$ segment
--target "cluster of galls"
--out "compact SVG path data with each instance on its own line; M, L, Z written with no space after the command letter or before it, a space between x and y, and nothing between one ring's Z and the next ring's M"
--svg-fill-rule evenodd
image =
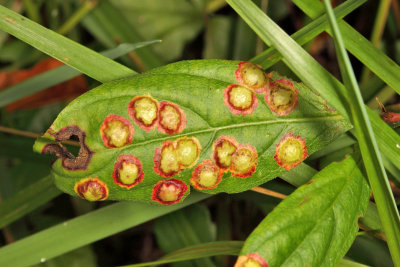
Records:
M175 104L165 101L160 103L149 95L135 96L129 103L127 108L130 118L141 128L147 132L155 128L165 134L176 134L182 132L185 126L186 120L184 112ZM129 120L121 116L115 114L111 114L106 117L100 127L100 134L104 145L108 148L117 148L125 146L132 142L134 133L134 129ZM138 158L129 154L124 155L120 155L114 165L114 170L112 174L113 179L116 184L122 187L130 189L142 181L144 177L142 164ZM108 189L105 183L96 178L85 178L75 184L75 192L81 197L90 201L103 200L107 198L108 194ZM171 204L180 199L187 190L182 186L180 181L171 178L171 181L161 181L154 187L152 199ZM195 139L183 138L174 143L176 150L180 156L179 170L189 166L188 149L193 148L199 149L199 143L190 143ZM172 172L175 168L170 165L171 170ZM168 154L168 148L164 152ZM177 196L176 200L173 196Z
M258 105L255 93L265 94L264 98L271 111L280 116L284 116L293 111L297 104L298 100L298 94L293 84L289 80L281 79L271 81L272 73L268 74L263 71L261 67L252 63L243 61L239 63L239 66L235 73L236 79L239 84L232 84L223 90L225 104L233 114L245 116L253 113L254 109Z
M233 137L222 136L213 143L213 152L211 156L211 160L205 160L196 167L190 180L194 187L200 190L211 189L215 188L221 181L224 172L230 171L234 176L244 178L252 176L256 168L257 162L257 153L255 148L250 145L243 145L238 143Z

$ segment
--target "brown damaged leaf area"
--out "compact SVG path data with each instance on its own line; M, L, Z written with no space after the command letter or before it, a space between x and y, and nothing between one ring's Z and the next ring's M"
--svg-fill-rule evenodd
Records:
M54 103L71 100L86 92L87 90L87 85L86 81L82 75L76 77L64 82L21 99L11 104L7 105L6 109L11 112L24 109L30 109L43 106ZM5 72L0 72L0 90L19 83L46 71L56 68L63 65L63 63L55 59L49 58L51 59L45 59L39 62L30 69Z
M72 125L64 128L57 132L52 132L51 129L48 130L49 134L53 136L57 142L60 142L71 139L69 137L76 136L79 138L80 148L78 156L76 157L72 154L64 147L60 144L48 144L43 147L42 154L50 154L54 155L62 160L62 165L65 169L72 170L83 170L87 169L89 163L92 157L93 153L87 146L85 143L86 134L78 126Z
M176 179L166 179L168 180L163 180L159 182L154 186L151 199L160 203L160 204L167 205L174 204L180 202L185 193L189 190L189 188L183 181Z

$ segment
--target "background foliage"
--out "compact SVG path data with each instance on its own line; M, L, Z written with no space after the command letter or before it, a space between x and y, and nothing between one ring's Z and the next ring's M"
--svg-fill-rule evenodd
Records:
M344 45L352 55L351 59L375 137L372 141L378 144L396 203L390 197L388 183L378 175L376 180L364 172L358 152L364 146L354 129L311 156L303 164L256 189L239 194L208 196L197 192L178 206L156 207L136 203L120 202L91 203L65 195L55 188L49 175L49 166L53 158L32 153L33 139L43 133L68 102L84 92L101 84L183 59L215 58L254 61L268 71L274 70L295 80L302 81L320 94L344 116L350 119L357 128L368 119L354 117L350 111L356 103L348 99L343 86L332 38L328 34L338 37L331 29L323 4L316 0L275 1L254 1L259 10L246 1L194 0L168 0L126 1L112 0L24 1L2 0L0 10L0 88L0 185L0 225L2 229L0 256L0 265L26 266L34 264L64 266L112 266L155 261L164 255L159 264L191 259L183 263L171 263L172 266L232 266L243 245L241 241L252 242L251 233L268 213L273 218L279 209L272 211L283 198L308 181L326 166L330 168L355 151L355 162L347 169L352 170L357 165L369 179L377 202L381 194L380 217L372 197L360 222L362 228L347 252L334 251L334 255L347 254L338 264L344 266L397 266L399 255L398 216L388 220L382 214L395 214L398 203L400 179L399 127L393 129L380 119L376 96L389 109L396 110L400 91L400 10L397 1L370 1L360 0L334 1L335 11ZM379 163L367 160L363 153L364 164L378 170ZM355 218L366 208L361 206L353 212ZM299 196L297 190L281 207ZM351 179L363 179L360 172ZM245 254L250 245L245 245L241 254ZM49 56L67 64L62 66ZM391 256L386 241L387 237L391 248ZM344 227L356 235L356 230ZM374 183L382 188L375 191ZM330 179L341 177L333 174ZM94 51L102 51L102 56Z

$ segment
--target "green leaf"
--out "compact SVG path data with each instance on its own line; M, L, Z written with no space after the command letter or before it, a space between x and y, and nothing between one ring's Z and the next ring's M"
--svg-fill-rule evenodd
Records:
M215 241L215 225L212 223L209 211L205 205L192 205L188 207L166 215L156 220L154 227L154 232L159 246L164 252L169 253L176 250L204 243ZM197 261L174 264L173 266L189 267L192 266L216 266L208 257Z
M193 1L180 0L160 1L156 0L138 1L118 0L116 1L111 1L128 21L131 27L137 31L144 39L162 39L163 43L153 49L163 61L170 61L180 57L184 48L185 44L192 40L197 36L204 26L204 14L207 0L191 0Z
M355 238L358 229L357 220L365 212L370 190L367 182L351 156L339 163L333 163L314 176L311 183L300 187L293 193L285 199L269 214L251 234L246 241L240 255L244 255L241 259L245 259L247 254L256 253L265 260L271 266L335 266L350 247Z
M28 266L39 263L60 255L114 234L138 225L153 219L207 198L207 195L198 193L192 195L188 200L181 204L167 207L150 206L145 204L126 202L116 203L81 216L32 235L9 245L0 248L0 266Z
M207 193L227 192L231 193L242 192L274 178L297 165L308 155L320 149L350 128L347 121L327 106L325 100L313 93L303 84L288 80L276 73L271 73L271 92L289 92L274 85L281 83L293 83L294 88L286 90L298 93L298 104L293 110L288 109L286 114L271 111L265 100L265 93L254 93L251 89L243 87L259 103L252 113L244 116L238 115L238 109L231 109L224 97L230 85L239 83L234 76L239 67L238 62L211 60L202 61L185 61L165 66L145 74L137 75L131 78L108 83L94 89L78 98L62 111L49 130L35 144L35 151L40 152L49 148L48 152L58 153L64 160L58 159L53 165L53 172L57 186L63 191L76 196L74 185L83 185L81 180L85 178L100 179L99 185L104 188L103 181L109 189L108 199L123 200L137 200L155 203L152 199L152 191L160 192L155 186L164 178L177 179L188 185L194 171L196 160L195 151L190 166L179 167L172 152L172 165L164 164L164 174L157 171L158 161L155 152L170 143L169 151L173 152L171 141L184 140L183 137L194 138L199 142L201 148L197 162L199 164L207 160L211 164L213 184L201 187L192 180L192 185ZM145 131L143 125L131 122L132 116L128 112L128 106L135 97L147 96L147 101L166 101L178 106L171 108L177 112L179 108L186 117L187 122L170 135L156 130ZM114 176L123 168L116 162L121 154L136 156L141 163L145 178L129 190ZM129 133L127 125L134 125L133 142L124 142L111 149L106 147L107 142L101 139L105 132L101 126L107 125L109 119L104 119L111 114L115 114L125 126L125 133ZM225 166L218 166L211 162L214 143L225 136L225 143L231 144L234 149L230 152L225 148L224 152L236 159ZM80 137L83 154L76 159L55 143L71 136L76 135ZM277 156L280 160L274 158L278 144L285 144L282 150L286 150L286 145L295 151L291 158L286 158L283 152ZM218 168L225 171L221 181L218 185ZM243 70L253 65L249 63L241 63ZM180 192L184 192L185 185L179 182ZM89 183L94 180L85 180L85 185ZM101 198L106 198L104 189ZM157 130L164 129L158 125ZM169 158L165 156L161 162ZM188 188L184 196L190 192ZM292 96L291 101L296 102Z
M0 5L0 29L4 30L41 51L59 60L89 76L101 82L105 82L133 75L134 71L85 47L34 22Z

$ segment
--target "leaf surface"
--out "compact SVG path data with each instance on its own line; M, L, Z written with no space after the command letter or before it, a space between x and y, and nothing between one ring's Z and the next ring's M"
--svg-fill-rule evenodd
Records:
M123 200L137 200L157 203L151 199L156 184L166 178L179 180L188 186L195 169L205 161L213 163L216 141L226 137L236 143L237 149L245 147L255 163L247 173L238 175L233 173L231 164L229 168L219 170L224 172L219 184L202 192L215 193L224 192L231 193L242 192L276 177L287 170L274 157L277 152L277 145L286 137L301 145L306 157L325 146L351 127L348 122L327 105L325 100L312 92L305 85L287 79L276 73L272 73L270 85L283 79L293 84L298 96L298 103L290 113L279 116L266 105L265 94L251 91L257 104L251 114L237 115L228 108L224 93L231 84L238 84L235 74L240 62L215 60L204 60L200 61L184 61L162 67L147 73L105 84L96 88L76 99L63 110L47 132L35 144L35 150L41 153L48 144L58 145L56 141L62 141L70 136L54 138L60 133L67 134L69 127L79 127L80 132L73 135L84 136L81 142L90 152L90 157L81 160L88 160L83 168L65 167L63 161L59 159L52 166L56 184L62 191L75 195L74 185L85 178L97 178L108 187L108 199ZM134 98L149 97L159 103L165 101L180 109L186 118L186 122L182 126L181 132L166 134L156 129L149 130L134 121L128 111L128 107ZM193 165L179 170L175 175L161 176L155 170L155 151L159 150L164 151L163 145L180 140L185 137L197 139L201 147L198 158ZM101 128L107 116L112 114L122 117L134 128L133 141L122 147L108 148L102 140ZM132 155L140 161L144 175L143 180L129 190L115 183L113 177L114 168L119 155ZM288 169L300 163L305 158L301 159ZM190 192L188 187L182 199Z
M365 213L370 191L368 184L352 157L348 157L343 162L333 163L314 176L310 183L302 186L279 204L260 224L247 239L240 254L245 255L256 253L268 262L269 266L335 266L350 247L355 238L358 228L357 222L359 217Z

